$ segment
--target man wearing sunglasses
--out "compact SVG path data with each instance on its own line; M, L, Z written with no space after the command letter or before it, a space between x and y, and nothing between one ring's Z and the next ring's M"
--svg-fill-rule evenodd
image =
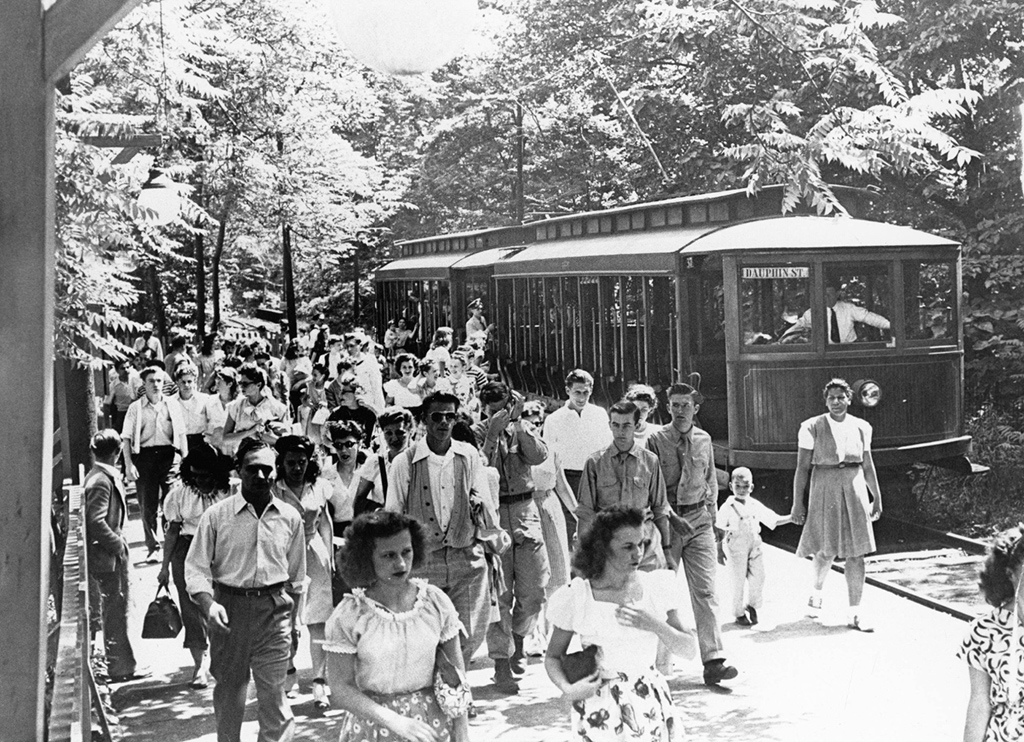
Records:
M389 473L385 509L415 517L423 525L429 558L416 574L443 590L450 597L469 636L462 646L466 666L477 648L482 644L489 621L490 605L488 597L487 566L482 545L477 540L470 509L474 506L492 508L485 493L489 491L484 467L476 449L470 444L452 439L452 429L459 416L459 398L449 393L437 392L424 399L421 409L426 435L393 460Z

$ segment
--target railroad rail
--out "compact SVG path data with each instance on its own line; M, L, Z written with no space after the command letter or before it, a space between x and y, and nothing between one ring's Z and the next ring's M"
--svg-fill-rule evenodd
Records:
M866 582L922 605L968 622L979 615L982 604L977 587L977 570L988 546L982 541L933 529L895 517L885 516L874 524L877 551L866 559ZM764 542L795 553L801 529L794 526L784 526L764 535ZM835 564L833 570L843 573L843 564Z

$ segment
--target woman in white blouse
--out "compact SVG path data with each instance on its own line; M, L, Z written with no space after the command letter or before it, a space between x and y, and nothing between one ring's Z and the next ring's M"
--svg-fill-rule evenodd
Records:
M210 506L229 495L229 480L232 462L207 443L199 443L195 448L191 448L180 464L180 478L170 490L163 503L163 512L167 525L163 553L163 564L158 576L158 584L166 588L172 576L177 591L183 626L185 630L184 645L191 653L194 663L194 669L190 687L197 689L206 688L210 683L207 618L189 596L185 584L184 563L201 517Z
M579 575L550 599L546 618L553 627L544 666L551 680L571 704L572 739L593 742L676 742L683 740L683 729L666 680L656 666L659 643L675 654L691 659L696 651L695 633L682 627L676 610L683 600L676 575L670 570L638 571L644 549L643 513L637 509L616 505L598 513L591 525L582 535L572 563ZM595 672L573 682L566 674L563 664L572 636L578 635L583 647L599 646Z
M828 413L803 421L798 436L798 458L793 487L792 521L804 526L797 552L798 557L813 557L814 587L808 602L809 613L816 616L822 607L821 589L833 562L837 557L844 560L849 602L849 627L870 633L874 629L859 609L865 580L864 556L876 549L872 524L882 513L881 495L871 452L872 427L867 422L848 414L847 410L852 400L852 389L844 379L831 379L824 389L824 398ZM810 483L809 503L805 510L803 494Z

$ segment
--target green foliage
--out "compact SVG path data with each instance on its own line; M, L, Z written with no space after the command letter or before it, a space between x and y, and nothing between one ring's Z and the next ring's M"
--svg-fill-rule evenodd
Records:
M935 467L919 466L914 489L919 509L929 526L974 537L985 537L1018 523L1021 518L1020 504L1024 496L1024 413L1019 409L1002 412L988 405L968 421L967 431L973 438L973 460L991 467L988 473L963 477Z

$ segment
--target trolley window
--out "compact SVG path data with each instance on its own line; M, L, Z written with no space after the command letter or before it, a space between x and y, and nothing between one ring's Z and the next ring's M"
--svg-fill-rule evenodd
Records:
M907 340L924 341L930 344L948 345L957 343L955 276L956 269L954 261L904 261L903 265L906 335Z
M805 343L810 341L809 301L810 289L810 265L776 265L772 266L744 266L741 270L740 285L742 328L742 345L747 346L758 346L776 344Z
M890 269L889 262L866 262L855 264L826 265L824 273L826 318L826 337L830 346L860 343L893 343L889 319L892 315Z

